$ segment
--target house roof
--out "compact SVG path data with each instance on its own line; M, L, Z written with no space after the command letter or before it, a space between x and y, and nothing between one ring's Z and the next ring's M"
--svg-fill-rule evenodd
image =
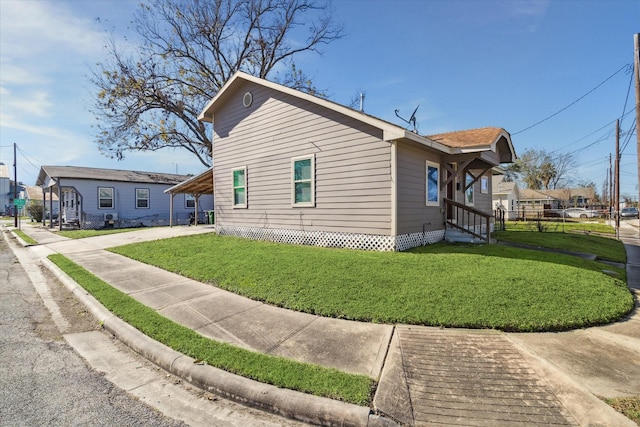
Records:
M504 175L492 175L492 193L495 194L508 193L512 191L519 194L520 191L518 190L517 185L515 181L504 181Z
M506 132L504 129L495 127L486 127L482 128L457 131L427 136L431 139L439 142L450 147L464 148L467 147L481 147L489 145L498 140Z
M510 162L515 160L516 156L509 134L503 128L486 128L435 135L442 140L417 134L402 127L365 113L334 102L241 72L236 72L217 94L205 107L197 118L202 121L213 123L215 113L235 92L244 82L252 82L307 101L324 107L360 121L382 130L384 140L406 140L413 141L447 154L456 154L473 151L496 150L498 142L506 142L509 152L509 159L503 162Z
M41 187L35 186L25 186L26 195L29 200L44 200L43 194L43 190ZM58 201L58 197L56 193L52 193L52 200L54 201Z
M196 176L194 176L164 191L165 193L176 194L180 193L195 194L213 194L214 190L213 173L213 166L206 171Z
M595 197L595 192L593 188L589 187L584 187L582 188L560 189L542 190L523 189L519 191L521 200L567 200L576 197L582 197L587 199L591 199Z
M42 166L37 179L36 185L41 186L45 184L47 176L57 181L59 179L86 179L104 181L129 182L151 184L158 184L175 185L191 177L191 175L183 175L164 173L121 170L71 166Z

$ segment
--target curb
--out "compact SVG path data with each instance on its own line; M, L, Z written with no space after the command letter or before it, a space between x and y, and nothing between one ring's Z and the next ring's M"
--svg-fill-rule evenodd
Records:
M71 278L45 257L40 263L45 267L100 321L103 328L133 350L166 371L198 387L231 400L295 420L325 426L342 426L385 427L398 426L395 422L372 413L370 408L281 388L242 377L208 365L195 364L195 360L172 349L150 338L117 317L110 312Z
M32 245L23 240L18 234L14 232L14 229L9 229L9 231L11 234L22 247L25 247L32 246Z

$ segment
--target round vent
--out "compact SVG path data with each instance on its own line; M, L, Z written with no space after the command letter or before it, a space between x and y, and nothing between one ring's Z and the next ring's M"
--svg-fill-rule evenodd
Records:
M251 92L246 92L243 97L243 106L245 107L249 107L252 103L253 98Z

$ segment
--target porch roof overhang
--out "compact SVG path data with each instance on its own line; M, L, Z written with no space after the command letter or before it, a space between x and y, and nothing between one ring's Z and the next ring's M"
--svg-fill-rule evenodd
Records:
M213 167L200 174L192 177L176 185L175 185L164 191L165 193L174 194L186 193L187 194L213 194L214 190L213 171Z

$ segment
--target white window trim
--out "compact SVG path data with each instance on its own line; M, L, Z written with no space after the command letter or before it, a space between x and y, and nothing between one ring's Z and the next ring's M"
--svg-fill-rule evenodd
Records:
M465 187L464 195L465 205L470 206L474 206L475 200L475 183L474 181L473 183L474 178L471 174L467 173L465 173L465 177L464 184L465 182ZM473 182L470 187L466 188L467 187L469 178ZM468 192L471 191L471 201L468 200Z
M310 155L300 156L291 159L291 207L315 207L315 153ZM304 202L296 203L295 198L295 163L298 161L307 160L311 159L311 198L310 202Z
M248 205L248 183L247 166L235 168L231 170L232 195L231 193L232 201L232 207L235 209L246 209ZM235 192L236 188L234 185L234 173L241 170L244 172L244 187L245 203L243 204L235 204Z
M195 197L193 194L189 193L185 193L184 196L184 205L185 209L194 209L195 207ZM189 206L189 202L192 201L193 201L193 206Z
M489 178L486 176L482 176L480 181L481 183L480 187L481 193L482 194L488 194L489 192L489 187L488 189L489 183Z
M135 209L150 209L150 189L148 188L135 188ZM138 198L138 190L146 190L147 194L147 195L146 199L144 198ZM147 201L147 206L145 207L139 207L138 204L138 200L145 200Z
M441 193L440 188L441 181L440 170L440 164L427 160L425 166L425 206L440 206ZM429 201L429 188L428 173L429 167L436 168L437 172L437 201Z
M113 187L98 187L98 209L115 209L115 188ZM107 189L111 190L111 206L109 207L102 207L101 204L101 197L100 193L102 189Z

